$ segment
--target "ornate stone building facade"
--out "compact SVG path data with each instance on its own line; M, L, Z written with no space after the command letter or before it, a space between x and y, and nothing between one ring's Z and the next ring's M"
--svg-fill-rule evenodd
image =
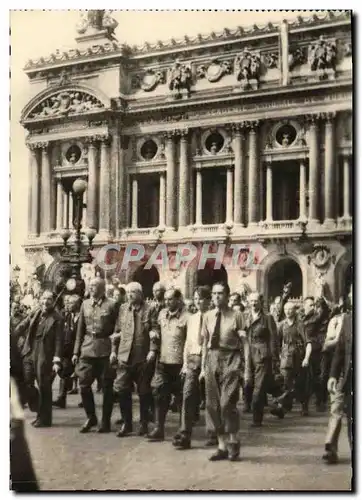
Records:
M123 280L138 279L149 288L154 280L173 280L189 296L194 284L222 278L227 280L233 290L245 285L262 290L268 300L278 295L284 281L292 281L294 297L311 294L321 285L332 300L343 294L352 277L352 54L350 13L341 11L310 17L298 17L293 21L237 29L134 47L119 44L114 37L115 22L107 11L88 11L79 23L75 49L65 52L58 51L48 57L29 61L25 68L30 81L32 98L23 111L21 120L28 133L26 139L29 150L29 232L25 247L28 258L36 266L45 262L49 272L54 272L62 243L60 229L72 225L72 182L79 177L87 180L85 225L98 231L93 243L96 251L110 241L124 246L132 242L145 243L150 253L158 243L165 243L171 256L179 242L242 244L261 243L264 256L257 269L211 270L153 268L147 271L138 263L121 276Z

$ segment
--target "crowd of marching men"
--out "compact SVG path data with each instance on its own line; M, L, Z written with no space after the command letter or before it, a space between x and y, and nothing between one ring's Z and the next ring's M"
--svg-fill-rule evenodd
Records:
M15 294L12 301L10 322L12 354L12 377L16 381L22 404L37 414L32 424L36 428L52 426L52 407L65 408L68 394L80 393L86 419L79 432L88 433L95 427L99 433L111 433L111 416L116 403L122 416L118 422L117 438L126 438L134 433L132 392L138 391L140 419L137 433L152 442L165 440L167 414L170 410L179 413L179 429L172 441L174 448L185 451L191 447L192 433L201 411L205 409L206 445L216 447L209 460L238 460L240 453L238 402L241 394L243 412L252 414L252 427L262 427L266 406L274 417L283 419L297 401L302 416L307 416L310 411L326 412L330 400L330 417L323 458L328 463L336 463L338 459L338 442L343 414L347 413L348 435L352 444L352 310L352 289L348 298L332 306L323 298L306 297L300 305L291 300L291 283L286 284L279 299L274 302L269 312L265 312L262 295L254 291L248 294L230 293L227 283L215 283L212 287L200 286L195 289L192 300L184 300L179 289L156 283L153 288L153 300L144 300L142 285L135 281L114 290L110 298L103 279L96 277L90 282L87 299L75 294L64 295L58 303L52 291L43 291L30 311L25 311L21 299ZM98 421L92 386L96 380L102 396L102 413ZM60 379L58 399L52 400L52 384L58 375ZM315 405L312 411L310 403L313 398Z

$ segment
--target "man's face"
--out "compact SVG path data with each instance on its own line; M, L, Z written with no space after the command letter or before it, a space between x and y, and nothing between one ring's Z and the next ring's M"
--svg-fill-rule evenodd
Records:
M234 306L238 304L238 301L237 296L236 296L232 294L231 296L230 294L229 301L229 307L233 308Z
M100 281L95 280L90 282L89 289L90 297L95 298L99 298L104 294L105 290L105 288L102 282Z
M79 311L80 309L80 301L79 297L74 296L69 299L69 310L74 313Z
M253 293L249 295L249 303L250 307L253 312L259 312L261 309L261 300L259 295L257 294L253 294Z
M209 309L210 301L209 299L205 298L201 298L198 293L199 292L195 292L194 297L194 304L197 310L203 312L207 311Z
M154 299L160 302L163 301L165 293L163 289L158 287L155 287L153 291L153 293Z
M132 304L136 304L140 303L141 299L141 296L139 291L130 289L131 290L127 290L127 298L129 303Z
M20 312L20 307L19 303L13 302L11 308L11 314L14 316L18 315Z
M54 301L53 297L51 293L44 293L41 297L40 301L40 305L43 312L47 312L51 310L52 309L54 305Z
M308 299L309 300L304 301L304 311L305 315L307 315L314 311L314 302L312 300Z
M179 305L179 301L175 296L175 292L172 290L165 292L165 303L168 310L172 312L177 310L177 309Z
M291 319L292 319L295 317L296 311L295 306L292 304L287 303L284 307L284 310L286 318Z
M212 289L212 300L216 308L225 307L228 303L228 296L223 286L221 285L214 285Z
M64 296L63 302L64 306L64 310L65 312L69 312L70 310L70 297L71 296L68 295Z

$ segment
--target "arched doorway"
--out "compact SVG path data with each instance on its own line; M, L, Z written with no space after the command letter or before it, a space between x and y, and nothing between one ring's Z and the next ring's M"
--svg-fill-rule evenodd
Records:
M276 297L282 295L283 286L290 281L292 284L292 289L291 294L292 298L300 298L303 294L303 282L302 273L299 265L291 258L285 258L274 263L269 269L267 277L267 300L269 305Z
M227 283L228 279L227 272L222 264L220 269L214 269L214 264L206 264L205 268L197 271L196 276L196 286L208 286L211 288L214 284L218 282L222 282Z
M136 270L132 276L132 281L139 282L142 286L145 299L146 298L152 298L153 296L152 290L155 283L159 281L159 275L158 271L154 265L149 269L144 269L144 264Z

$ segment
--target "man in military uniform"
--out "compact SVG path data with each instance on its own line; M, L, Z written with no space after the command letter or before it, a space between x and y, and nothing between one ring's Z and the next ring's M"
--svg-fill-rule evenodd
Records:
M64 301L66 308L64 326L64 346L63 353L62 368L59 374L61 378L60 381L58 398L53 402L53 406L60 408L66 408L66 403L67 393L72 387L73 380L71 377L74 371L74 366L72 362L72 358L76 336L78 320L79 318L81 303L81 299L79 295L70 295Z
M140 402L140 421L139 436L148 434L149 410L152 400L151 381L154 371L157 347L155 340L150 340L151 322L150 308L143 300L142 286L137 282L130 282L126 288L128 302L120 307L119 313L112 342L112 352L110 358L111 364L117 363L117 375L113 387L114 393L119 397L122 418L123 422L117 436L122 437L129 435L132 431L132 392L133 384L136 384Z
M242 356L241 352L243 340L246 334L245 329L245 322L243 313L239 311L233 311L228 305L230 291L228 285L223 283L215 283L212 289L212 300L216 308L205 313L202 330L203 344L203 350L202 371L205 377L206 397L206 407L215 428L218 440L218 449L209 459L215 461L228 459L232 461L237 460L240 452L240 443L238 438L239 422L239 416L237 406L240 390L240 375L242 364Z
M180 429L174 438L173 445L179 449L189 449L191 446L191 438L192 430L198 411L198 406L200 402L200 384L199 379L201 371L202 351L202 327L204 315L208 310L211 297L210 289L206 286L199 286L194 293L194 302L197 312L189 316L187 323L187 335L184 350L184 360L182 370L184 376L183 395L181 414L181 425Z
M248 348L246 353L245 382L246 386L252 387L252 401L253 427L260 427L262 423L267 396L268 388L273 380L273 374L279 373L279 352L278 339L276 327L273 317L269 314L264 313L262 307L262 298L260 294L255 292L249 295L250 310L246 318L248 344Z
M50 427L52 424L52 388L53 374L59 372L61 365L61 361L64 341L63 338L63 318L54 310L55 295L50 291L46 291L41 295L40 302L40 308L36 309L34 313L28 316L23 322L19 324L16 330L19 335L21 331L27 330L24 344L22 350L24 373L28 404L30 409L37 412L37 419L31 424L35 427ZM33 385L36 380L38 389Z
M186 338L186 325L189 314L183 310L181 291L177 289L168 289L165 294L165 298L166 308L160 311L157 323L153 327L156 331L156 335L160 340L160 351L154 377L152 381L153 392L155 400L155 427L149 435L150 441L164 441L164 429L166 416L169 408L172 394L175 396L178 407L180 407L182 386L181 375L181 371L183 363L183 358L184 346Z
M105 297L105 281L97 276L90 283L89 288L90 298L85 300L82 305L78 321L76 339L72 361L76 365L76 372L78 376L83 406L88 419L79 431L83 433L89 432L92 427L96 426L98 422L96 414L92 385L96 378L100 378L102 382L103 399L102 412L102 422L97 432L110 432L110 421L113 403L113 388L114 370L110 367L109 359L111 352L111 341L110 337L113 333L117 316L117 308L115 302Z
M296 388L298 388L301 371L301 366L305 351L305 342L302 324L297 318L296 307L292 302L287 302L284 307L285 319L278 325L278 335L281 343L280 370L283 382L282 395L278 397L274 407L271 409L271 413L279 418L283 418L286 412L292 409L293 400Z

